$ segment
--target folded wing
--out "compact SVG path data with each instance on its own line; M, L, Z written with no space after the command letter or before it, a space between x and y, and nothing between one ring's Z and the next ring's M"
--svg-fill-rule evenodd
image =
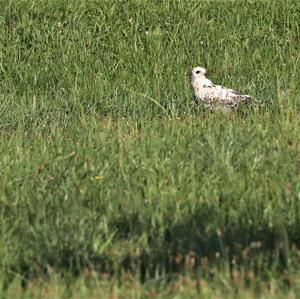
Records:
M251 100L251 96L247 95L242 95L237 92L237 91L218 85L209 84L210 80L208 80L208 84L204 84L202 93L203 95L203 101L207 103L208 104L212 104L216 102L217 102L222 105L230 106L234 106L242 102L247 102Z

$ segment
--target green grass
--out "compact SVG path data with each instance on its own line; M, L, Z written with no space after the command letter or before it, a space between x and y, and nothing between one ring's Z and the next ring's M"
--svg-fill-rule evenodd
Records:
M296 1L94 1L13 1L3 0L0 4L0 256L1 278L5 292L23 292L28 298L47 297L48 292L32 295L29 288L20 291L18 285L37 285L41 291L48 285L61 292L80 286L72 295L92 297L88 292L98 288L81 279L86 270L95 273L92 284L98 284L101 296L122 298L143 298L155 290L158 298L176 298L168 291L180 276L194 282L180 285L181 298L197 298L201 288L197 287L199 280L209 289L203 296L209 298L232 297L240 287L245 299L257 294L264 296L296 296L300 293L297 281L300 239L300 94L300 4ZM189 71L196 65L207 67L211 81L251 94L262 103L229 115L205 112L202 107L194 104L188 78ZM126 275L132 275L135 287L126 284ZM102 275L106 276L107 282L102 286ZM236 285L236 272L240 280Z

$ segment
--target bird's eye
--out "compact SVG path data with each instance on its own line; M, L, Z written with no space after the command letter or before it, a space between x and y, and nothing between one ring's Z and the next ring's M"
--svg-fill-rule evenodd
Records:
M200 71L196 71L196 74L200 74Z

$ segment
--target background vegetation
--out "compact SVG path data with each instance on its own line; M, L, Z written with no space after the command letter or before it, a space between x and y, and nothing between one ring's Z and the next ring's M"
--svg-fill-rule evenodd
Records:
M77 1L45 1L1 0L0 6L0 259L3 294L14 297L22 294L31 298L75 297L140 298L148 297L167 298L198 298L199 294L206 298L268 296L282 298L297 296L299 289L300 201L300 121L299 114L300 4L296 1ZM262 103L228 115L206 112L194 103L188 80L189 71L196 65L206 66L211 81L251 94Z

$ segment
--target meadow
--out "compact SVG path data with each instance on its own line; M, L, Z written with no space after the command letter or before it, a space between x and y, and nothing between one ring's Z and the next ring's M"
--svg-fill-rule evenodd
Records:
M0 280L2 285L0 295L4 298L297 298L300 294L300 113L300 4L297 0L202 1L140 0L116 1L97 0L85 1L1 0L0 6ZM188 77L190 70L197 65L206 67L211 81L254 95L255 101L252 105L229 114L204 111L203 107L194 103Z

